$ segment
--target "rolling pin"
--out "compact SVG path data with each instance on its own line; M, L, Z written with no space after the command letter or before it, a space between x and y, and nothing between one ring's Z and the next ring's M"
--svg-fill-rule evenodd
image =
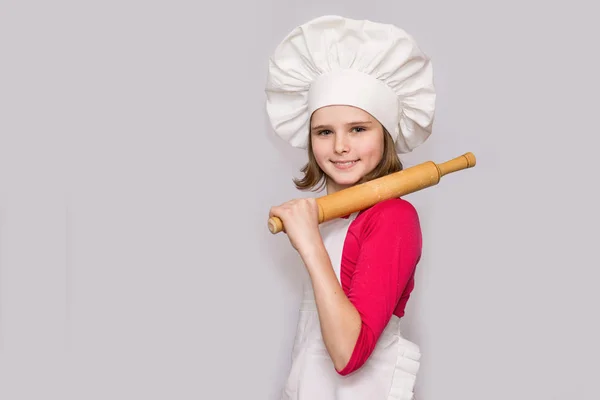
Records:
M349 215L355 212L364 210L382 201L393 198L397 198L438 184L442 176L475 166L477 158L469 151L463 155L440 164L430 161L357 185L339 191L316 199L318 207L318 222L322 223L337 218ZM274 234L283 231L283 223L279 217L271 217L268 221L268 229Z

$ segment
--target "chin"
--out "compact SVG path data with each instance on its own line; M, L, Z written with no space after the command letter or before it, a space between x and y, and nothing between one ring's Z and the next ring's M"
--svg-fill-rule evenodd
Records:
M337 185L342 186L350 186L355 184L361 179L363 175L359 174L345 175L337 173L334 172L329 175L330 177Z
M360 179L360 177L355 177L357 178L350 178L338 179L334 179L335 182L339 185L345 185L343 186L353 185L357 183Z

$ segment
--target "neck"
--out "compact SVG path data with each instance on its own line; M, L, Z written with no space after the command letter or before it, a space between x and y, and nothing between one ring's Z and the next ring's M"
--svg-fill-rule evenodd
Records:
M346 188L339 185L331 179L327 178L326 187L327 195L332 194Z

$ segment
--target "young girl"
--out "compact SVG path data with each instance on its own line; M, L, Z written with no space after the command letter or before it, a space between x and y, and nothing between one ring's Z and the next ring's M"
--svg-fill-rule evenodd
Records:
M315 198L294 200L272 208L269 215L281 218L288 238L301 257L310 278L302 303L292 356L292 365L283 393L283 399L310 400L413 399L413 392L421 355L419 346L402 337L399 324L414 285L415 268L420 259L422 245L419 219L415 208L406 200L398 198L383 201L363 211L320 224ZM435 94L430 60L419 49L411 36L393 25L353 20L336 16L324 16L308 22L292 31L277 48L270 60L267 84L267 111L275 131L293 146L308 149L308 159L303 178L295 181L300 190L316 190L325 185L328 194L401 170L402 166L397 154L411 151L429 137L434 116Z

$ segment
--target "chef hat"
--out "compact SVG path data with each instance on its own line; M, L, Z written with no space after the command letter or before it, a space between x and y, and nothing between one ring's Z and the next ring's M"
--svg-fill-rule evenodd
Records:
M417 46L413 38L404 31L392 25L372 22L367 20L360 21L337 16L324 16L309 21L290 32L278 46L269 61L266 89L267 100L266 107L272 125L276 133L294 147L307 149L310 119L313 112L326 105L348 105L358 107L369 113L385 127L395 141L397 153L408 153L423 142L431 135L436 97L430 60Z

